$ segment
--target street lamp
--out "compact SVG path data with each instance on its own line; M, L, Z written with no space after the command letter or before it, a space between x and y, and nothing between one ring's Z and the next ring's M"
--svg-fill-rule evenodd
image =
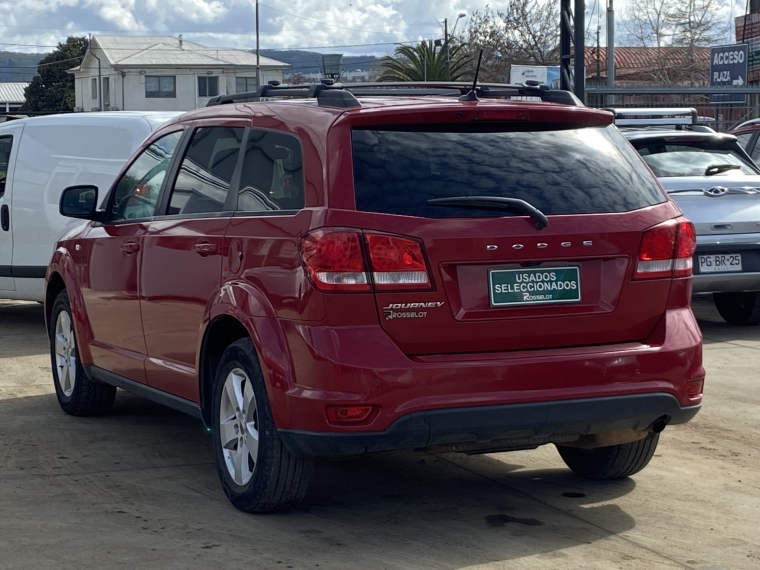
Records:
M445 58L445 66L446 80L449 81L450 79L450 54L449 45L450 37L448 33L448 21L447 17L444 21L444 42L446 53ZM452 36L454 35L458 21L466 16L465 12L459 13L452 30Z

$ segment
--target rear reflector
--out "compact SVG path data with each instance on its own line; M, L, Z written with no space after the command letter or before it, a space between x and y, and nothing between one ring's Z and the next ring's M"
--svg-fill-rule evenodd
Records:
M644 232L642 238L635 275L635 279L645 279L675 277L687 277L692 275L692 256L696 248L696 234L693 224L684 218L680 218L659 225Z
M342 424L359 423L366 421L370 416L373 410L373 406L332 406L327 408L326 413L329 422Z
M430 280L422 250L421 244L414 240L404 237L382 234L366 233L365 237L369 253L372 274L376 289L426 289L430 287Z
M367 291L371 290L364 262L359 234L351 231L331 230L315 230L304 237L301 243L301 255L310 278L317 288L324 291Z
M694 398L698 397L702 395L703 391L704 380L696 380L694 381L690 381L685 384L685 388L686 394L689 398Z

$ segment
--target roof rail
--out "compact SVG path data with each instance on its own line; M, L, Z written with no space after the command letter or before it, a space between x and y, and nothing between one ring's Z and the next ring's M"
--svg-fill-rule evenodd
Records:
M472 90L472 84L465 82L386 82L341 84L325 78L320 84L302 85L280 85L277 81L261 86L257 91L220 96L210 99L206 106L213 106L243 101L259 100L266 97L316 98L320 106L343 108L362 107L357 97L379 96L384 97L401 96L405 97L430 96L463 96ZM523 85L492 83L478 84L475 90L477 96L481 98L536 98L542 101L572 106L583 106L582 102L572 92L552 89L544 85Z
M353 94L345 90L343 85L326 79L322 83L307 85L282 85L275 81L259 87L258 91L218 96L210 99L206 106L214 106L243 101L259 100L266 97L316 98L320 106L347 108L362 107L360 103Z
M696 108L606 108L604 109L613 113L615 125L620 127L641 126L688 126L698 124L699 120Z
M472 90L472 82L451 82L429 81L427 82L394 82L354 83L346 84L342 87L357 96L454 96L465 95ZM479 98L515 98L532 97L539 98L543 101L573 106L583 106L582 102L572 92L552 89L545 85L493 83L478 83L475 92Z

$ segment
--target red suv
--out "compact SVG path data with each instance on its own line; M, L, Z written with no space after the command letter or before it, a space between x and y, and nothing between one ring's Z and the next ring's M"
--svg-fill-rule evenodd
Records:
M314 459L402 449L486 453L556 444L563 461L576 473L593 478L626 478L650 462L663 427L688 421L699 411L704 377L700 331L690 308L694 230L612 123L612 114L579 106L569 94L531 87L485 86L462 100L445 96L457 86L389 87L322 85L309 87L265 86L258 94L289 99L245 102L231 95L164 126L146 141L101 201L96 187L70 187L61 195L61 214L90 220L58 242L48 271L46 311L56 392L62 409L73 416L106 413L119 387L199 417L210 430L221 483L232 504L245 511L269 511L290 507L304 498Z

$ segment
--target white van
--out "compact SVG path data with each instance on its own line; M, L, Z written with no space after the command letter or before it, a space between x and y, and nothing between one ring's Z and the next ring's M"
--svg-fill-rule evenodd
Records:
M91 184L105 189L109 188L119 171L140 144L151 132L181 113L155 112L107 112L55 115L11 121L0 125L0 298L44 301L44 278L56 241L79 221L59 215L59 201L62 190L70 185Z

